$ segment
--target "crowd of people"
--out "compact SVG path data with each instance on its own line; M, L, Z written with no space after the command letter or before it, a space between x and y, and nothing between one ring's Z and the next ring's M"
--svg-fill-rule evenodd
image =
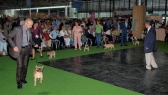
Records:
M57 49L65 49L73 47L74 47L76 51L77 49L81 50L81 46L87 44L91 46L96 46L97 44L97 48L100 48L100 46L104 47L104 44L111 43L115 44L116 43L121 43L121 46L127 46L126 42L128 41L132 41L131 37L133 36L131 30L131 25L132 27L131 21L130 19L126 19L124 20L115 18L115 19L110 18L104 19L96 19L92 21L89 21L91 20L85 18L81 20L77 19L60 19L59 16L54 17L56 18L52 18L42 19L43 18L33 19L33 21L32 34L32 38L34 42L40 46L39 48L33 48L32 51L32 61L35 57L35 51L36 51L40 52L40 56L43 57L43 53L41 52L45 49L44 48L48 50ZM7 38L9 33L17 26L22 25L25 23L25 18L10 19L6 18L1 18L0 21L0 52L3 52L3 56L8 54L7 49L8 46L6 38ZM156 22L153 27L161 27L162 25ZM145 29L142 34L142 40L145 36Z
M96 45L96 43L98 43L97 46L98 49L100 44L103 47L102 39L101 41L103 35L103 39L104 43L108 41L113 41L113 43L115 42L113 37L113 40L112 37L113 36L119 36L119 32L117 31L112 36L112 33L111 33L113 29L112 27L112 23L109 18L106 22L104 22L101 20L99 20L91 22L90 21L85 19L81 20L76 20L78 19L70 20L64 19L60 20L57 16L57 18L50 19L52 18L44 19L38 18L40 19L34 19L34 23L32 29L32 37L33 41L41 47L37 49L36 48L32 49L32 59L34 59L35 50L39 51L41 57L43 56L42 52L42 48L51 49L55 48L54 47L53 44L58 44L55 46L59 46L56 48L60 49L64 49L72 47L75 47L75 50L79 49L80 50L81 50L81 46L87 43L87 44L92 45ZM6 39L8 36L8 35L16 26L23 25L25 21L24 22L25 18L13 19L14 20L5 18L0 20L0 42L1 46L0 48L0 52L3 52L4 55L7 55L7 43ZM119 29L117 25L115 25L115 26L116 30L120 30ZM57 43L52 43L55 41L57 41ZM105 23L107 25L102 25ZM108 32L103 32L103 31L107 31ZM115 23L117 24L118 22ZM78 45L78 49L77 47Z

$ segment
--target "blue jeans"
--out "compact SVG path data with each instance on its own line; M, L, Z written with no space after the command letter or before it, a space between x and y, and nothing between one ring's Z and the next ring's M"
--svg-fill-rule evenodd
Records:
M5 42L0 42L0 52L3 52L4 51L3 55L6 55L7 51L7 43Z
M126 42L127 38L127 32L125 32L121 34L121 45L124 45L122 44L126 45L127 40Z
M103 44L101 40L102 37L100 36L102 36L101 33L96 33L96 40L97 46L99 49L100 45L103 46Z
M74 45L74 40L71 36L70 38L70 43L73 47Z
M83 45L88 42L88 38L82 38L81 41L82 41L82 45Z

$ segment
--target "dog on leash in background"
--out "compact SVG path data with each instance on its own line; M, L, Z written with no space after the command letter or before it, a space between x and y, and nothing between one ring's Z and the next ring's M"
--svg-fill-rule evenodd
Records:
M140 42L138 41L133 41L133 45L136 45L134 46L138 45L139 47Z
M56 52L52 50L52 51L47 52L47 56L49 56L49 59L52 59L53 56L55 59L56 53Z
M89 52L89 45L86 43L84 47L84 51L88 50Z
M43 79L43 72L44 66L37 66L36 64L34 72L34 86L36 86L36 83L37 79L40 79L40 83L42 83Z
M131 38L134 46L138 45L138 47L140 43L137 38L138 37L133 37Z
M104 45L104 49L111 49L109 50L114 49L115 50L114 44L110 43L111 44L106 44L106 42Z

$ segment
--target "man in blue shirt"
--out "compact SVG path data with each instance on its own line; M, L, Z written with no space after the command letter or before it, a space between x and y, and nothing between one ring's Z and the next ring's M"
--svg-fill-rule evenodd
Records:
M118 25L117 20L114 20L113 27L116 29L118 29Z
M110 20L109 18L105 24L105 31L106 31L110 30L111 26Z
M128 30L130 29L130 26L128 22L128 18L126 18L124 22L121 23L120 28L122 30L121 37L121 46L126 45L124 46L128 46L126 42Z

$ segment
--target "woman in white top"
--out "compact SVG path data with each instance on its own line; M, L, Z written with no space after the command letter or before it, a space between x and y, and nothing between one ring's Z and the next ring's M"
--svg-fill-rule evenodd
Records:
M73 33L71 27L72 26L69 26L67 32L70 39L70 43L73 47L74 46Z
M65 31L65 26L62 26L62 30L60 32L61 40L63 38L65 42L65 44L67 48L70 47L70 39L66 30Z

